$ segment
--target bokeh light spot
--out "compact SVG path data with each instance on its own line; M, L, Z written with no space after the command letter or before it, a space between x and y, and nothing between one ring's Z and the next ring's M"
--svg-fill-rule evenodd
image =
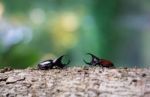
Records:
M30 11L30 17L31 21L35 24L42 24L45 20L46 16L44 10L43 10L40 8L34 8L34 9Z
M2 3L0 1L0 19L1 19L4 11L4 7Z

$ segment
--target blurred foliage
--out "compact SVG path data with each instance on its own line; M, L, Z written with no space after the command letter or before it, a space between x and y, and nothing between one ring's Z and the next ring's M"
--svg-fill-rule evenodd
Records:
M79 65L84 64L82 59L87 57L84 53L90 52L102 58L105 58L111 60L118 66L142 66L149 63L149 59L150 53L148 49L150 46L148 43L149 39L149 29L150 23L147 22L149 15L149 11L150 7L148 7L150 4L147 0L140 1L130 0L122 1L124 0L43 0L34 0L30 1L26 0L1 0L0 3L0 68L6 66L10 66L14 68L26 68L30 66L35 66L39 62L46 59L59 57L60 55L67 54L72 61L71 65Z

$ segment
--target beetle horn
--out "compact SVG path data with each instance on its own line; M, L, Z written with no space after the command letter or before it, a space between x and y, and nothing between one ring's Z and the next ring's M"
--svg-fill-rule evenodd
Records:
M87 55L91 55L93 60L95 57L96 59L100 59L98 57L90 53L87 53Z
M64 56L63 54L62 56L61 56L57 59L56 59L55 63L57 64L61 64L61 61Z
M68 62L65 64L64 64L61 62L63 57L66 55L63 55L59 57L55 62L55 64L62 65L67 65L71 62L70 61L69 59Z
M91 65L96 65L98 60L100 59L96 56L90 53L87 53L88 56L89 54L92 58L93 59L89 62L85 62L87 61L83 60L86 64Z
M87 65L91 65L91 63L90 62L86 62L83 58L84 63L89 64Z
M71 61L69 59L67 63L66 64L66 65L70 64Z

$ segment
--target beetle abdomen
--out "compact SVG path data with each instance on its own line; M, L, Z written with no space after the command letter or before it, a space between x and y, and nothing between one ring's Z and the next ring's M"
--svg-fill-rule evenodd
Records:
M104 67L114 67L113 63L109 61L104 59L100 59L100 61L99 65L102 65Z

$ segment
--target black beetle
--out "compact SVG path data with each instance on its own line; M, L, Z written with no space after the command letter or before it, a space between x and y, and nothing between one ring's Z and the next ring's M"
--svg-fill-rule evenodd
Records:
M63 55L61 56L57 59L53 60L49 59L51 60L46 60L39 63L38 65L38 69L45 70L56 68L62 69L63 68L70 63L70 59L67 64L64 64L61 62L63 57L65 56Z
M97 66L97 65L101 67L111 68L115 68L114 64L110 61L109 60L101 59L94 55L90 53L86 53L92 57L92 58L91 62L85 62L87 61L83 60L86 64L93 66Z

